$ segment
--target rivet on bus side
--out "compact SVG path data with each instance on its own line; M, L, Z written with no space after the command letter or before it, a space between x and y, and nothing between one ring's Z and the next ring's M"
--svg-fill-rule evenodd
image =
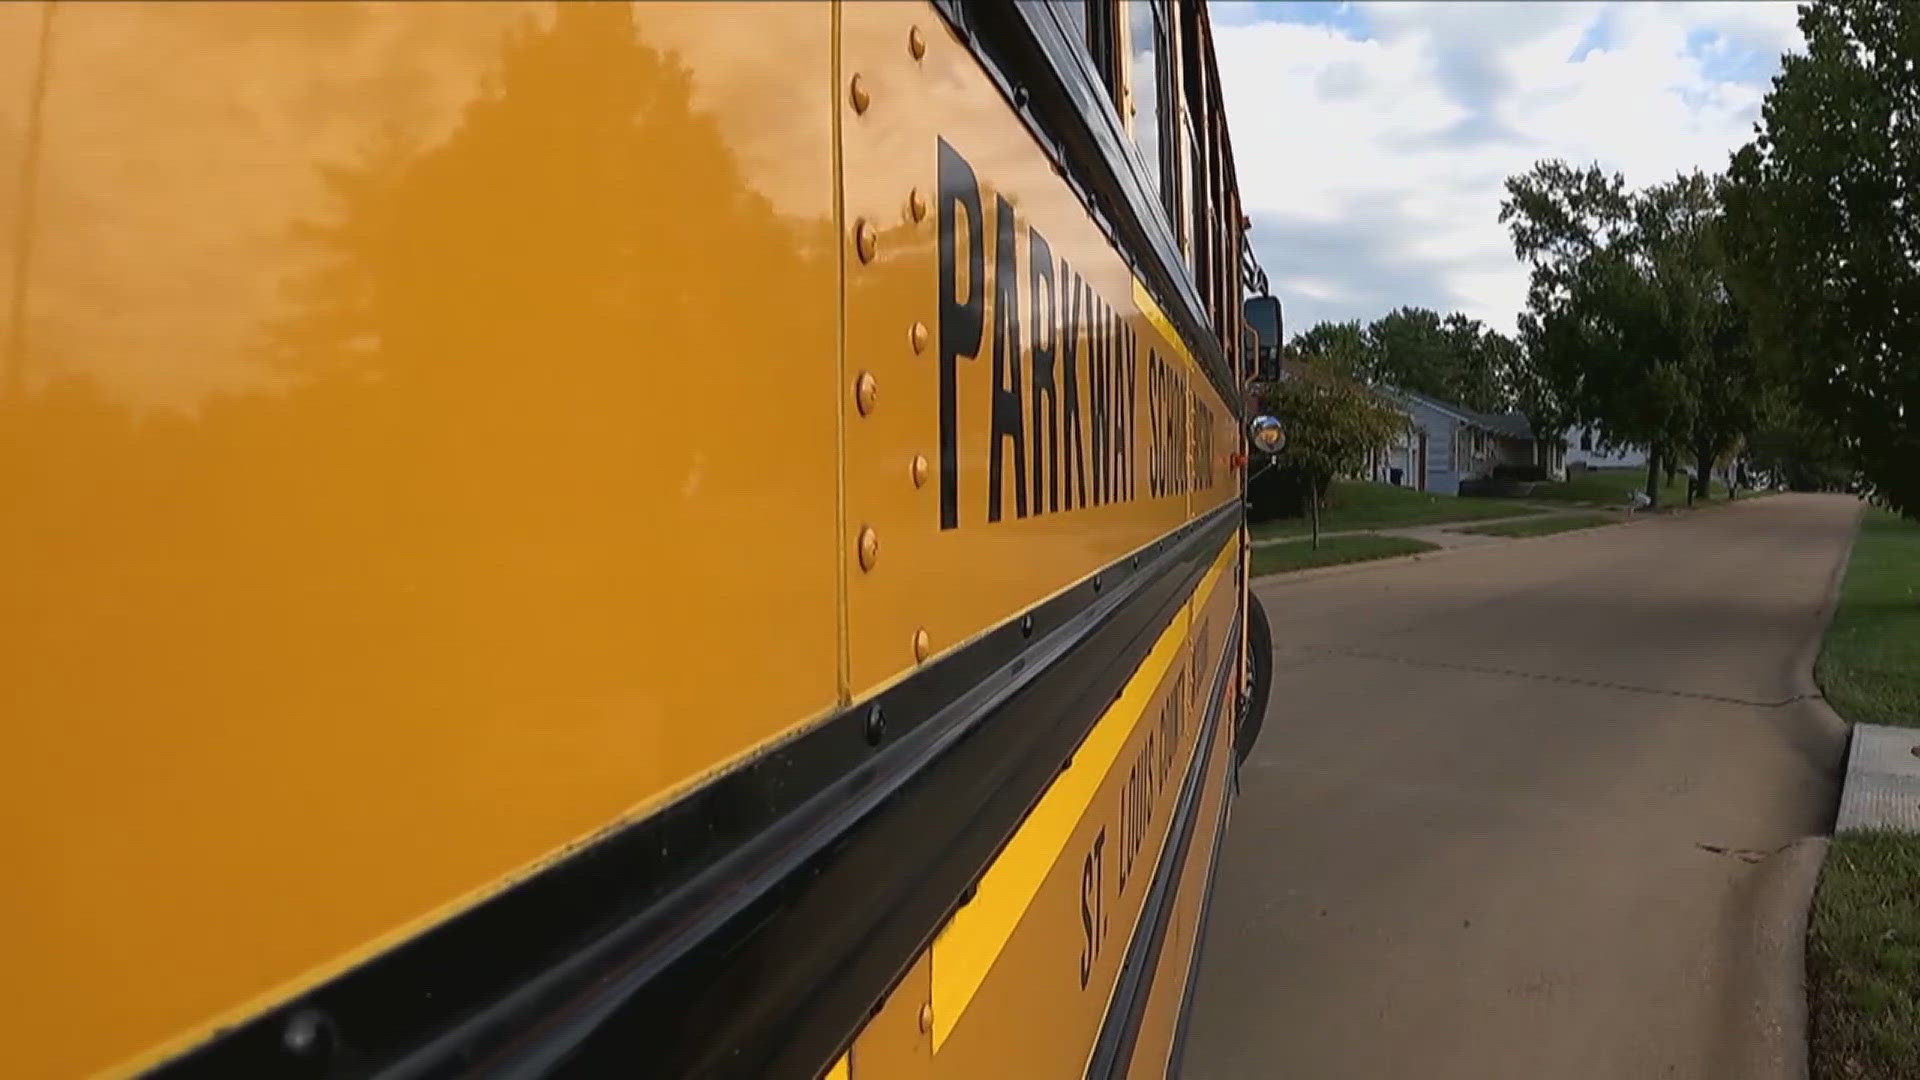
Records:
M926 49L925 41L919 28L915 26L910 29L908 44L910 54L917 60L924 56Z
M924 661L930 652L930 637L925 628L917 629L913 637L913 650L916 662Z
M877 386L874 376L869 372L862 371L856 381L856 402L861 414L866 416L872 412L876 404Z
M875 255L877 246L877 236L871 224L864 219L860 219L856 224L855 233L856 248L862 263L871 262Z
M927 458L923 455L915 455L912 461L910 470L913 482L916 488L923 487L928 477L929 465Z
M878 543L877 534L871 526L863 526L858 536L858 555L860 564L863 570L871 570L877 561L878 551Z
M871 95L865 86L864 81L860 75L856 73L852 77L850 85L850 97L851 103L856 113L865 114L871 102Z
M910 332L910 339L914 353L920 353L924 351L929 339L929 332L927 327L923 322L915 321L912 326Z
M917 187L910 191L909 206L912 219L917 222L924 220L928 209L927 200Z
M922 1004L918 1014L918 1023L919 1029L923 1034L931 1032L933 1025L933 1007L930 1000Z

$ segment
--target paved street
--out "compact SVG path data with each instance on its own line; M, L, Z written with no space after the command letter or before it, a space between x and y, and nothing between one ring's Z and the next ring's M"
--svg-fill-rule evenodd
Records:
M1735 1077L1748 1074L1754 1011L1753 911L1764 907L1765 855L1800 836L1826 831L1834 813L1844 734L1816 704L1802 700L1801 666L1858 509L1847 497L1783 495L1663 520L1461 550L1436 558L1259 585L1276 641L1275 685L1265 731L1247 764L1219 875L1185 1057L1186 1078L1548 1078Z

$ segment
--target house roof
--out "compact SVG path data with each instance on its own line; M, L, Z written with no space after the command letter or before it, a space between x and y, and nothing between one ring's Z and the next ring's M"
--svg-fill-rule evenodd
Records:
M1505 437L1527 440L1534 438L1530 422L1523 413L1484 413L1471 410L1424 395L1404 390L1393 390L1394 394L1408 401L1418 403L1450 416L1462 422Z
M1524 414L1514 413L1491 414L1487 413L1472 413L1473 422L1498 434L1517 439L1530 440L1534 438L1530 422Z

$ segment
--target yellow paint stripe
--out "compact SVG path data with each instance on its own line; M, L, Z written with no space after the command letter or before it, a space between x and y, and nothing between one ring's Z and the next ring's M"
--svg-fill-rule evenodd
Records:
M974 899L958 911L936 937L932 947L931 969L935 1052L944 1044L1025 914L1098 793L1186 641L1196 604L1209 598L1238 544L1228 543L1185 606L1156 641L1142 665L1082 743L1068 769L1057 778L979 882Z
M1183 644L1187 626L1185 618L1176 618L1157 640L1139 670L1082 743L1068 769L1058 777L980 881L973 900L955 914L934 940L931 965L935 1052L946 1041L1086 813Z
M850 1058L848 1054L842 1054L834 1063L823 1076L822 1080L851 1080L851 1073Z
M1132 282L1133 297L1136 307L1157 330L1189 367L1196 366L1192 356L1182 337L1176 332L1168 318L1141 281L1136 278Z

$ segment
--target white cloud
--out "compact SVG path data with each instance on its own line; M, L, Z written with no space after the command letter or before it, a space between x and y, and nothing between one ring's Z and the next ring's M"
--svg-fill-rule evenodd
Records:
M1526 278L1497 219L1504 178L1554 156L1620 171L1637 187L1695 167L1718 171L1732 150L1748 139L1780 50L1803 48L1792 3L1436 3L1357 4L1369 34L1363 40L1324 25L1237 20L1216 27L1217 48L1243 196L1255 223L1255 247L1274 281L1313 285L1283 297L1295 330L1323 317L1371 319L1401 302L1462 311L1509 330L1524 300Z

